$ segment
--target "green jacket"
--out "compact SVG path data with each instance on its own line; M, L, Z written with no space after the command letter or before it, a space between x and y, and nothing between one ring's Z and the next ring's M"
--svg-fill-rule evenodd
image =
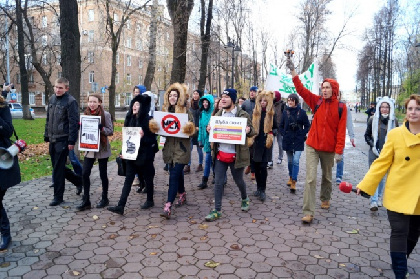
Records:
M176 164L174 163L183 164L188 164L190 160L191 156L191 151L190 142L191 138L167 137L166 136L166 141L163 148L162 153L165 164ZM193 116L190 111L187 111L188 115L188 120L194 123Z
M238 145L235 145L236 156L235 163L235 167L236 169L245 167L249 165L250 163L250 156L249 149L246 141L245 140L245 144L241 145L237 144ZM247 135L247 137L251 137L255 135L256 134L253 128L253 126L249 114L244 110L238 106L236 106L237 110L235 117L240 117L247 118L247 126L250 127L250 131ZM214 164L217 156L216 156L218 151L219 143L214 142L212 146L212 154L213 164ZM215 116L222 116L222 112L223 110L218 111Z

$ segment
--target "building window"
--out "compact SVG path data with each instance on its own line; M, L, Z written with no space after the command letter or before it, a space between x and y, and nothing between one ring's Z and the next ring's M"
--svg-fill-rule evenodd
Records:
M33 92L29 92L29 104L31 105L35 105L35 93Z
M127 66L131 66L131 55L127 55Z
M131 74L127 74L126 78L128 86L129 85L131 85Z
M118 52L116 55L116 64L119 64L120 58L119 60L120 57Z
M125 99L125 106L130 106L130 105L132 98L132 93L126 93L125 96L126 94Z
M119 82L119 74L120 73L116 72L115 79L115 83L118 84Z
M88 53L88 63L94 63L94 52L90 51Z
M42 57L42 63L43 65L47 65L47 54L43 54Z
M57 66L58 65L62 64L61 63L61 54L57 54L56 59Z
M140 58L139 63L139 68L143 68L143 62Z
M113 14L114 22L118 22L119 21L119 17L118 14L115 13Z
M142 49L143 51L142 42L141 40L136 40L136 49L141 51Z
M45 92L42 92L42 105L45 105Z
M137 23L136 26L136 32L140 33L141 31L141 23Z
M94 21L94 10L93 9L89 9L88 14L88 19L90 22Z
M131 28L131 22L129 18L126 22L126 27L129 31Z
M94 81L94 71L90 71L89 76L89 83L93 83Z
M119 107L120 105L120 94L115 94L115 106Z
M127 38L126 42L126 46L127 48L131 48L132 44L131 43L132 40L130 36L129 38Z
M88 42L94 42L94 30L89 30L88 33Z
M166 40L169 40L170 38L169 32L166 32Z
M42 38L42 46L47 46L47 43L48 39L47 35L43 35Z
M42 19L42 27L45 28L46 28L48 24L47 21L48 21L46 16L43 16Z
M142 75L139 75L138 80L138 84L143 84L143 79Z
M28 75L28 82L33 83L34 81L34 76L32 73Z

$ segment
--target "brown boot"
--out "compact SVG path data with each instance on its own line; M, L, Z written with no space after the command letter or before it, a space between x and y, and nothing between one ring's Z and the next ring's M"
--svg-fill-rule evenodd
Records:
M322 209L329 209L330 207L330 201L322 201L321 206Z
M196 170L196 172L198 172L203 171L203 167L202 164L199 164L199 165Z
M301 219L302 223L308 224L312 223L313 219L313 215L306 215Z
M183 172L184 170L184 174L190 173L190 166L189 165L185 165Z
M292 180L291 186L290 187L290 191L291 193L295 193L296 189L296 183L297 181L296 180Z
M292 184L292 177L289 177L289 179L287 183L288 184L286 185L290 187Z

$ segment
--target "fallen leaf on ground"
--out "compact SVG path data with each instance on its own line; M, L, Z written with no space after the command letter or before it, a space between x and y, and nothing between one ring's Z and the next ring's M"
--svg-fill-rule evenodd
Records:
M72 271L72 273L75 277L76 276L80 275L80 272L76 271Z
M35 210L39 208L37 207L32 208Z
M111 234L109 237L109 239L113 239L117 237L117 235L115 234Z
M192 224L196 224L197 222L198 221L190 220L190 222L188 223Z
M158 226L148 226L148 228L158 228Z
M220 265L221 264L212 260L209 261L204 264L206 267L214 268Z
M150 236L153 238L157 238L155 237L158 235L154 234Z
M0 264L0 268L5 268L10 266L10 262L4 262ZM6 249L5 251L7 251Z
M109 225L115 225L115 222L113 221L109 223L111 224Z
M157 252L151 252L150 255L157 255Z
M318 259L322 259L325 258L319 255L315 255L313 256Z
M254 219L253 218L252 223L256 223L256 220Z
M208 228L208 225L206 224L201 224L197 227L199 227L199 229L203 229L203 230Z
M93 218L94 220L98 220L100 218L96 215L94 215Z
M104 225L103 224L102 228L106 228L108 226Z
M135 235L130 235L129 239L131 240L140 236L137 234L133 234ZM156 236L156 235L155 234L155 236ZM152 237L153 237L153 236L152 235Z
M207 238L208 237L204 236L199 239L201 240L206 240Z
M346 233L351 234L358 234L359 232L359 230L355 229L354 229L350 231L346 231Z
M63 209L69 209L71 207L69 206L62 206Z
M240 250L240 248L238 244L232 244L230 247L231 249L236 250Z
M347 266L344 264L339 264L339 266L343 267Z

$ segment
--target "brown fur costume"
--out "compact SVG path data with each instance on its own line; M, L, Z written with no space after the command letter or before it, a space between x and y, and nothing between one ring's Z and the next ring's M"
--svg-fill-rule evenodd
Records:
M266 115L264 121L264 133L267 137L266 142L266 148L271 148L273 141L273 137L272 132L274 111L273 106L274 93L271 91L266 91L264 90L259 93L256 99L255 103L255 107L253 113L252 123L256 133L259 133L260 124L262 108L261 105L261 100L264 98L267 102L266 111Z
M169 112L170 103L169 102L169 95L171 91L178 91L179 93L178 99L175 108L175 113L187 113L187 103L189 96L187 92L189 87L185 84L175 83L171 85L166 91L164 95L164 102L161 110L164 112ZM195 129L194 123L188 121L185 126L182 128L182 132L187 135L190 136L194 135ZM159 124L154 120L149 121L149 129L152 131L158 130L155 132L159 131Z

